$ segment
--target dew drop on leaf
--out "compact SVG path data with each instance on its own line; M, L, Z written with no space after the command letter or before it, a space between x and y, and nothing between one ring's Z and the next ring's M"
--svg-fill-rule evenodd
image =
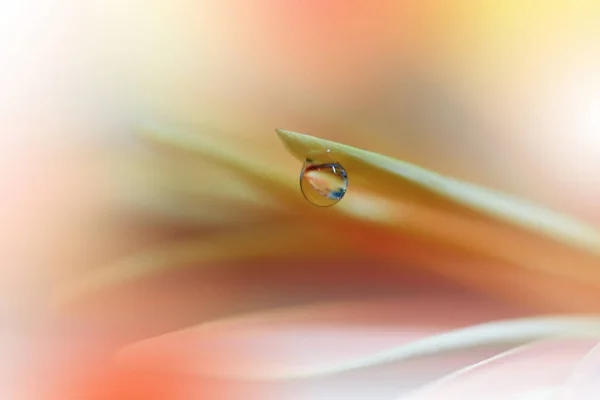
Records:
M307 201L316 206L322 207L326 207L334 205L342 199L346 192L348 185L348 179L346 171L343 166L336 162L328 161L319 161L311 158L306 160L303 166L300 177L300 186L303 194ZM322 157L327 158L328 156Z

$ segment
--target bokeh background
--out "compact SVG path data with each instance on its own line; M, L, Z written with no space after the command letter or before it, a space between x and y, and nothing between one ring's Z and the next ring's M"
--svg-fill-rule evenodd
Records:
M367 374L299 384L249 384L210 375L285 368L290 365L316 365L370 353L436 332L498 318L554 313L599 311L600 295L579 294L570 281L546 283L546 277L496 265L377 228L363 221L383 207L402 207L380 193L352 222L312 208L298 192L283 194L277 183L248 178L250 168L296 182L301 165L286 152L274 133L276 127L303 132L395 157L456 178L503 191L600 226L600 6L594 1L401 1L383 0L81 1L7 0L0 3L0 162L1 280L1 384L5 399L280 399L389 398L486 355L478 353L424 361L409 368L376 369ZM448 260L446 273L421 267L417 253ZM138 135L139 126L149 123L162 127L166 140L146 140ZM223 153L240 162L233 168L220 162ZM552 301L536 293L552 292ZM179 129L194 139L180 139ZM200 329L180 330L204 323Z

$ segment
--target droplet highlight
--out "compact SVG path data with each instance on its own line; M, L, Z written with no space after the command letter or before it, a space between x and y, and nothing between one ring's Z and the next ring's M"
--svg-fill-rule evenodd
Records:
M308 202L316 206L323 207L333 206L339 202L344 196L347 190L348 184L348 180L347 173L343 166L336 162L324 162L307 159L303 166L300 177L300 185L302 193Z

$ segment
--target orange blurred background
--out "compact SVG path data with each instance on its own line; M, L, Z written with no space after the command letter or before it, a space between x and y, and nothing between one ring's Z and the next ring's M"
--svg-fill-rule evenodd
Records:
M389 255L412 243L395 242L380 231L365 237L360 225L296 227L311 210L278 203L265 188L249 187L242 177L184 151L154 149L138 143L133 127L145 120L184 126L226 150L240 153L296 180L301 166L280 145L273 130L278 127L304 132L405 160L445 174L517 195L598 225L600 221L600 133L600 6L593 1L437 1L349 0L115 1L25 0L0 4L0 117L4 128L0 144L0 184L2 331L4 389L7 399L64 399L311 398L285 386L240 384L178 370L192 356L210 369L260 368L263 357L302 363L284 350L295 346L318 355L337 344L339 353L322 358L341 359L432 332L495 318L578 309L578 298L556 296L563 306L510 302L476 291L477 282L458 284L414 265L400 264ZM263 329L285 343L278 346L245 342L235 347L219 328L170 353L163 344L142 346L121 366L113 358L124 346L211 320L275 308L344 300L334 311L314 311L316 326L354 332L348 342L306 343L297 338L286 343L267 314ZM55 298L73 283L135 255L159 258L165 244L191 241L205 245L208 261L185 260L147 279L131 279L60 303ZM298 246L269 249L269 241L284 237L292 242L299 236ZM305 237L318 239L314 250L301 247ZM254 242L266 249L256 252L237 249ZM291 312L288 322L294 331L301 325ZM382 298L394 298L389 310L379 304ZM408 306L420 313L403 314ZM176 336L166 341L188 343ZM330 239L331 231L345 239ZM193 352L203 342L206 350Z

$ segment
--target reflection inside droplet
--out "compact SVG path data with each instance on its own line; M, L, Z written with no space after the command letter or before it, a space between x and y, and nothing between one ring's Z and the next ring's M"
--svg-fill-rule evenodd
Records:
M339 202L345 194L348 186L348 180L346 171L339 163L333 162L324 162L307 159L304 164L300 178L300 184L301 190L305 198L311 203L316 206L324 207L331 206Z

